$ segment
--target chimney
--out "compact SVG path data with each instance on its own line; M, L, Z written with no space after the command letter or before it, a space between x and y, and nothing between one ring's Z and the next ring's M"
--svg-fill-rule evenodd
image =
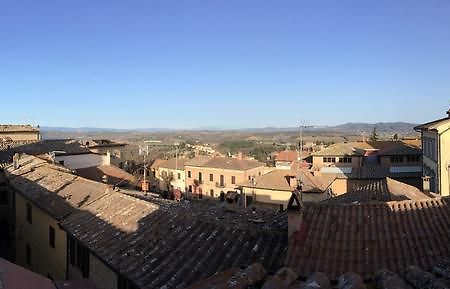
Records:
M18 169L20 165L19 166L20 155L19 153L15 153L13 156L13 165L14 169Z
M111 163L111 155L109 150L107 150L106 157L104 157L103 164L104 165L110 165Z
M423 181L423 191L425 194L429 194L430 192L430 177L428 176L424 176L422 177Z
M302 236L301 232L304 227L302 225L303 215L303 211L304 207L301 198L301 192L296 190L295 189L292 193L288 203L287 209L288 215L288 256L291 256L291 251L293 248L295 243L302 240L297 239Z
M287 175L286 174L285 179L289 186L293 189L295 189L295 188L297 184L297 178L293 176L289 175Z

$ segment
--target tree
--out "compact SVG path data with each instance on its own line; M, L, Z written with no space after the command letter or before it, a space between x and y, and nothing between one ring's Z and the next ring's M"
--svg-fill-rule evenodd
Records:
M163 181L165 186L167 189L167 191L170 191L171 182L174 180L174 176L172 172L168 173L166 172L164 175L163 173L161 177Z
M373 129L372 134L370 136L370 141L372 141L373 142L378 140L377 128L376 125Z
M398 141L398 135L396 132L393 137L394 142L395 141Z

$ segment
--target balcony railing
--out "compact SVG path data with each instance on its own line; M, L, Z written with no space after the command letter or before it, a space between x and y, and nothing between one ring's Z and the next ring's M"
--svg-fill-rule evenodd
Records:
M224 183L216 182L216 187L219 188L223 188L227 185Z

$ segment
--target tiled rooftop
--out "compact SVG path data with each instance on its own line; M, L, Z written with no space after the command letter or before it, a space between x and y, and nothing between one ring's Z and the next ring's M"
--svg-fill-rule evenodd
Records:
M87 179L93 180L99 182L104 182L104 176L107 176L107 184L116 186L137 185L137 181L135 177L127 172L115 166L111 165L103 165L99 166L77 169L76 174Z
M1 257L0 260L0 288L3 289L99 289L91 279L83 279L60 281L53 282L48 278L44 277L29 270L9 262Z
M49 163L41 159L27 155L21 155L17 169L12 165L5 168L5 172L11 186L17 191L45 211L58 220L89 203L103 196L107 193L107 185L82 178L72 174L71 171L63 167Z
M357 203L380 202L407 200L420 200L430 198L429 196L425 194L415 187L395 180L390 178L386 178L384 179L379 179L371 181L370 183L359 186L352 189L347 193L328 199L322 202L326 204L340 204Z
M311 154L314 156L342 156L346 155L357 156L362 156L365 154L365 150L379 150L377 155L383 155L387 156L394 155L416 155L421 153L419 143L415 144L410 141L406 142L400 141L380 141L372 142L356 142L340 143L334 144L318 152Z
M42 276L32 272L24 268L9 262L4 259L0 258L0 289L22 289L26 288L31 289L57 289L54 285L51 280Z
M207 203L202 201L180 202L164 199L149 194L145 195L142 191L124 190L120 190L120 192L163 207L167 210L176 210L184 214L210 222L224 224L244 229L265 230L275 230L281 231L287 228L287 212L277 212L272 209L262 208L258 208L254 210L251 208L243 209L224 203L215 203L217 202Z
M186 161L186 159L182 159L178 158L178 159L173 158L165 161L160 164L159 163L159 167L169 169L173 169L184 170L184 166Z
M197 167L216 168L222 169L239 170L247 170L255 168L264 166L264 164L254 160L244 160L235 158L223 157L204 158L202 157L198 158L198 157L191 160L186 161L185 166L193 166Z
M374 274L373 279L365 283L361 276L353 272L347 272L341 275L336 282L331 282L326 274L319 272L313 272L308 277L301 280L297 279L297 274L291 269L286 267L281 269L274 275L269 275L260 264L256 263L244 269L232 268L228 270L217 274L190 286L185 289L244 289L248 288L257 289L326 289L334 288L341 289L364 289L368 288L383 289L429 289L427 288L443 289L450 288L450 260L442 260L435 263L431 272L425 271L418 267L414 266L405 267L400 274L384 269L379 270Z
M297 151L289 150L284 150L286 151L281 151L276 154L275 159L277 161L287 161L292 162L298 160L298 153Z
M341 173L337 174L333 173L322 173L322 175L333 175L337 178L354 179L382 179L387 177L398 178L420 178L422 174L419 172L406 172L396 173L390 172L390 167L378 166L365 166L361 167L355 167L351 168L351 173ZM316 169L318 168L313 168Z
M5 162L11 162L13 157L14 153L24 153L32 155L39 155L44 154L55 151L63 151L69 153L76 153L89 152L89 150L83 146L76 140L45 140L33 143L25 144L19 144L16 146L9 149L0 150L0 163Z
M39 132L39 129L30 125L0 125L0 132Z
M275 271L282 267L287 251L287 239L286 230L275 230L268 228L257 229L253 226L238 226L226 219L216 218L214 213L206 214L200 212L192 213L193 208L188 209L178 206L171 206L169 202L162 201L159 204L141 200L118 192L114 192L89 205L78 212L68 217L62 222L62 226L105 261L141 288L181 288L234 266L245 266L257 261L262 263L268 270Z
M338 205L312 205L302 208L303 220L300 226L294 234L293 244L288 260L288 266L293 269L302 278L307 278L310 273L318 271L325 273L331 280L336 281L344 272L356 272L365 280L371 279L376 271L385 268L397 273L410 265L415 265L429 271L437 261L443 258L450 258L450 199L445 198L437 199L412 200L381 203Z
M297 170L288 170L278 169L270 172L266 174L259 176L255 177L255 184L251 180L247 180L239 184L241 186L275 190L290 191L297 186L296 180L297 174ZM302 169L299 171L301 176L303 185L303 192L324 192L334 179L334 177L330 176L314 176L312 173L305 169Z
M414 129L417 131L422 130L437 130L440 126L450 127L450 110L447 112L448 116L440 119L416 126Z

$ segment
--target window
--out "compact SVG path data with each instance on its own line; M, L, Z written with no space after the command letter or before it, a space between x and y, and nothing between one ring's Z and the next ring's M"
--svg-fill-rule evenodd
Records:
M81 270L83 278L88 278L89 276L89 251L83 246L79 243L77 241L76 248L76 266Z
M27 209L26 216L27 220L31 225L32 223L32 208L31 204L27 203L26 206L26 211Z
M391 163L399 163L403 162L403 157L401 156L391 156L390 159Z
M233 176L231 178L231 183L234 184L236 183L236 178L237 177Z
M326 163L334 163L336 162L336 158L334 157L323 157L323 162Z
M210 174L209 177L209 181L213 182L214 180L213 174Z
M418 156L407 156L407 162L420 162L420 157Z
M191 171L188 171L188 178L191 178Z
M55 229L51 226L49 226L49 243L50 247L55 248Z
M7 195L6 186L0 185L0 204L7 204L8 200Z
M258 175L261 176L261 172L258 172Z
M188 190L188 192L192 192L192 185L189 185Z
M118 280L117 287L119 289L136 289L138 288L133 285L123 277L122 276L118 276Z
M424 137L423 140L423 155L435 161L437 160L437 148L435 139L426 137Z
M26 262L28 266L31 266L31 248L28 243L27 245L26 243Z
M181 178L181 173L178 173L177 176L180 181Z
M352 162L352 158L350 157L340 157L339 159L339 163L350 163Z
M73 237L69 237L69 261L71 265L75 266L75 248L75 239Z
M214 197L214 191L212 188L210 191L210 196L213 197Z
M200 171L198 174L198 179L201 184L202 182L202 174Z
M220 186L222 186L223 188L224 184L224 175L220 175Z

